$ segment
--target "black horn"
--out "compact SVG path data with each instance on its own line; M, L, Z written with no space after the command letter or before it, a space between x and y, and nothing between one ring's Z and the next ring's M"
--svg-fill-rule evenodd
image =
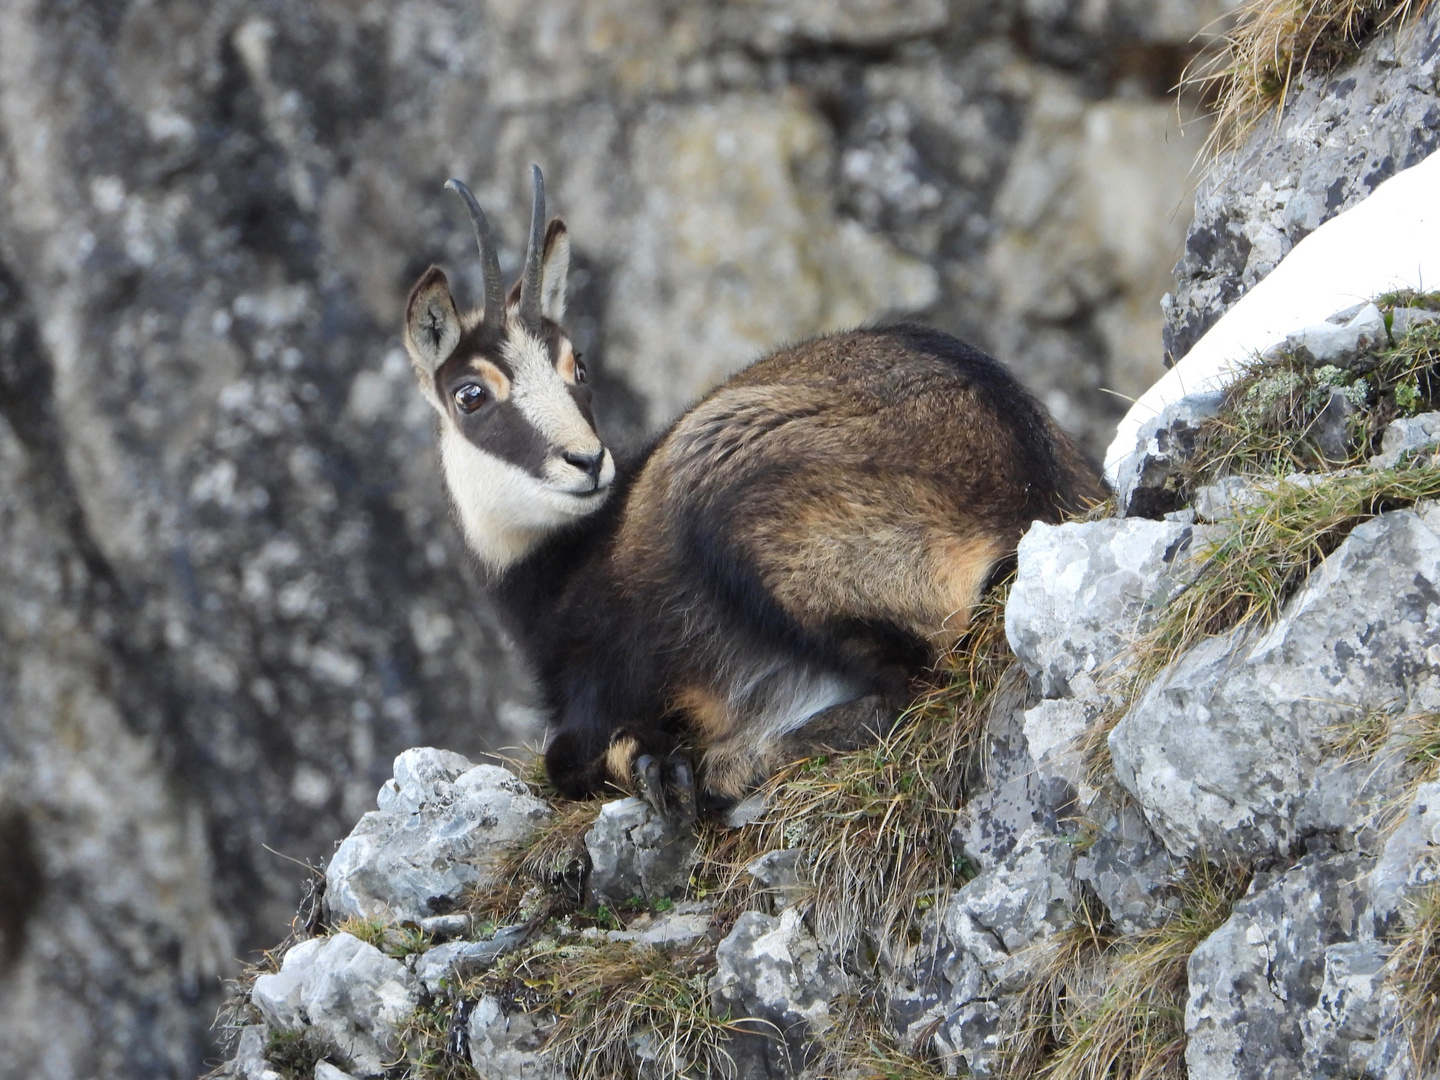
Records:
M539 335L541 324L541 282L544 256L543 251L545 224L545 204L543 180L540 168L532 164L532 173L534 190L530 236L522 275L519 305L519 315L522 326L533 335Z
M489 326L499 328L505 321L504 285L501 277L497 250L487 218L471 191L464 183L454 177L446 181L445 187L455 191L464 202L469 213L479 248L482 265L484 288L484 319Z

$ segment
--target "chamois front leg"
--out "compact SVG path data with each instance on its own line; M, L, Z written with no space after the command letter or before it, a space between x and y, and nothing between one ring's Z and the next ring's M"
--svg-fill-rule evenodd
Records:
M697 815L697 807L693 768L687 758L681 754L673 753L659 757L649 754L635 755L632 768L635 786L639 795L676 830L686 830L694 825Z
M609 724L593 710L575 711L557 729L545 753L546 771L555 787L568 798L582 799L598 794L607 787L633 792L644 800L674 828L689 829L696 819L696 798L693 768L688 758L678 751L674 737L660 724Z

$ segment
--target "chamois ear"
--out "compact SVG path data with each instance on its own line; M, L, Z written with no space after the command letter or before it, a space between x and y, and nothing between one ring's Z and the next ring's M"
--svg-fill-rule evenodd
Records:
M549 222L545 237L542 275L541 308L543 316L557 323L563 322L566 306L566 290L570 258L570 246L567 227L562 219L556 218Z
M423 386L427 380L449 356L460 340L462 327L444 272L432 265L422 276L412 290L407 305L403 339Z
M563 322L566 306L566 289L570 257L570 246L567 228L562 219L556 218L550 221L545 234L543 250L540 293L541 297L540 311L543 316L557 323ZM508 294L507 305L508 309L517 309L520 302L523 280L516 282Z

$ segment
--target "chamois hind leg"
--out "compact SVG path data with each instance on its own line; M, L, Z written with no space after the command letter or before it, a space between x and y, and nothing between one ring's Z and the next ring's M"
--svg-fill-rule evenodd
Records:
M706 748L702 767L704 786L707 793L729 802L738 801L787 763L828 753L841 753L872 745L891 731L905 706L904 694L891 692L870 694L823 709L796 730L774 736L757 738L753 732L740 731L735 736Z

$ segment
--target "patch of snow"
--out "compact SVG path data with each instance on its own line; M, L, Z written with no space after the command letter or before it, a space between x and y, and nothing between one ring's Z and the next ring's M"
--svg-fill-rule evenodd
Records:
M1338 310L1398 288L1440 288L1440 153L1432 153L1424 161L1389 178L1362 202L1325 223L1299 242L1277 267L1239 300L1170 371L1145 392L1120 422L1105 458L1105 477L1114 486L1119 464L1135 450L1140 426L1183 396L1223 388L1251 357L1284 340L1291 332L1319 323Z

